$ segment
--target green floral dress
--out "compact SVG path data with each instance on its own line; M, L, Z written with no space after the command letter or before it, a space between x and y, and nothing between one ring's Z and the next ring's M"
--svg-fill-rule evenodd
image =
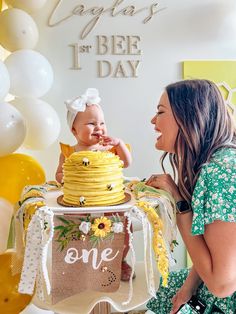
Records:
M209 163L205 164L202 169L195 187L192 199L193 216L192 229L192 234L197 235L204 234L205 226L217 220L221 220L227 222L236 222L236 149L230 148L223 148L214 153ZM151 298L146 307L156 314L167 314L171 311L172 304L171 300L178 290L183 284L190 270L184 269L177 272L171 272L168 279L168 287L164 288L161 284L156 294L156 298ZM223 298L217 298L209 292L206 286L203 283L197 290L197 297L204 302L207 306L204 314L215 313L219 313L232 314L236 313L236 291L231 297Z

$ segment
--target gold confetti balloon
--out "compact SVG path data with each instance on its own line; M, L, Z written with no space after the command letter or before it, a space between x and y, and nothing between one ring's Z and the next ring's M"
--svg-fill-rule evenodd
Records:
M1 313L8 314L19 314L30 302L33 296L18 293L18 286L20 279L20 274L12 275L11 267L12 255L16 253L13 252L7 252L0 255L0 305Z
M41 166L33 157L23 154L14 153L6 156L0 157L0 197L4 198L13 204L19 200L22 190L26 185L34 185L41 184L45 183L45 174L43 169Z

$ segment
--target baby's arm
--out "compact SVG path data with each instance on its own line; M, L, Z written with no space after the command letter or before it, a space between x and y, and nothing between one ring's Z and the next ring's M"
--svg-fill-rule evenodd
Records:
M102 137L103 143L101 144L105 146L108 145L112 145L114 148L116 152L116 153L124 163L124 168L126 168L130 165L132 161L132 157L130 152L123 140L117 138L107 137L109 136L104 136Z
M65 158L63 154L61 153L59 158L59 162L56 173L55 177L56 177L57 182L62 183L63 179L63 171L62 166L65 160Z
M117 154L124 163L124 168L126 168L131 165L132 159L132 158L131 154L125 143L120 139L117 145L114 145L114 149L115 148Z

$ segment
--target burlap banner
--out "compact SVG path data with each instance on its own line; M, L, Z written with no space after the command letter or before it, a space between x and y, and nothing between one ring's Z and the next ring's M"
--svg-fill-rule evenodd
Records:
M120 284L121 266L122 257L124 245L124 231L123 229L124 217L115 216L95 217L69 215L59 216L54 215L54 228L55 232L52 244L52 305L68 297L88 289L103 292L113 292L117 290Z

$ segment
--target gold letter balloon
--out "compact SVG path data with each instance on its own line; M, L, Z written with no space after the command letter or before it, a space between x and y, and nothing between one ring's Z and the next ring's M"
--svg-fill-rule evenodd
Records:
M0 197L4 198L13 204L19 200L22 190L26 185L34 185L43 184L45 181L45 174L43 169L39 163L35 159L30 156L23 154L11 154L0 158Z

